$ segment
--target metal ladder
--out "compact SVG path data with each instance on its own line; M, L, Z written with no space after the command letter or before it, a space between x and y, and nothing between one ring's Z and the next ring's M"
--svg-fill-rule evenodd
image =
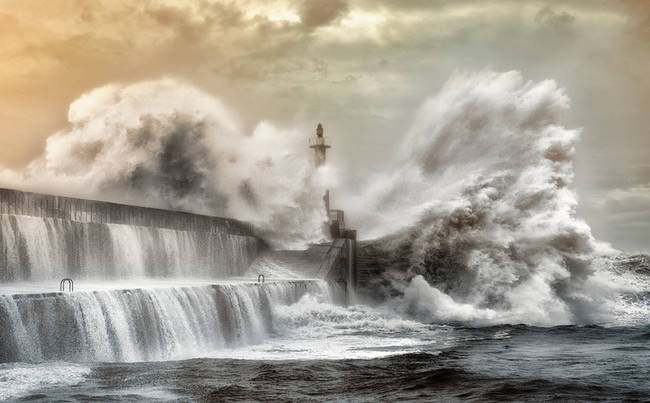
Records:
M68 286L68 290L69 292L73 292L74 290L74 282L72 279L68 278L65 278L60 281L60 292L64 292L66 287L66 283Z

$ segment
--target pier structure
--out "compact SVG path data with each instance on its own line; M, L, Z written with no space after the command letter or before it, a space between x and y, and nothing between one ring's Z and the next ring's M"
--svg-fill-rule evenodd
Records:
M9 215L57 219L80 223L109 224L118 224L160 228L178 230L223 233L246 236L255 236L254 229L251 224L231 218L204 215L185 212L129 205L117 203L52 195L27 192L11 189L0 188L0 214Z
M320 250L321 256L321 264L318 270L320 276L324 276L333 287L338 290L345 301L350 302L356 287L357 278L356 262L357 264L356 230L346 228L344 210L331 208L330 197L330 191L326 190L323 199L328 218L327 227L332 241L321 245L314 245L309 249ZM309 148L313 149L315 166L320 167L326 163L327 151L332 147L324 135L324 129L322 124L318 123L315 136L309 138Z
M266 278L253 263L263 253L273 253L251 224L233 219L99 201L0 189L0 324L0 363L16 361L136 361L177 359L181 348L208 351L228 345L239 346L248 341L268 337L273 326L272 303L295 304L307 293L327 294L332 302L350 304L355 298L357 252L356 231L346 228L344 211L330 208L329 191L323 196L331 241L311 246L307 251L287 251L292 258L298 256L308 261L315 270L301 279ZM329 145L323 135L323 126L319 124L310 145L315 155L316 167L325 164Z
M33 193L9 189L0 189L0 282L59 280L63 278L90 278L103 279L126 278L134 276L164 277L183 276L220 277L241 275L267 246L257 235L252 225L235 219L218 217L99 201Z

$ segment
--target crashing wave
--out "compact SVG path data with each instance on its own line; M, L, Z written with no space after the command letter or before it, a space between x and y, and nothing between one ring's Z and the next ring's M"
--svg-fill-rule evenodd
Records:
M264 236L277 246L295 247L323 239L323 223L326 219L321 198L330 175L327 167L315 168L305 150L305 135L296 130L283 130L263 121L249 134L244 131L235 114L218 99L188 84L170 78L129 84L109 84L83 95L70 105L68 118L71 128L56 133L48 138L45 153L22 171L0 170L0 185L33 191L112 201L212 215L230 216L255 224Z
M437 95L427 100L420 109L407 135L401 158L396 164L392 175L382 175L361 198L363 207L349 213L362 219L361 233L371 232L379 239L370 245L380 265L392 269L391 282L401 295L389 302L395 309L428 321L466 321L478 323L525 323L547 325L602 322L612 319L616 295L629 286L620 282L594 258L601 256L613 256L618 252L595 240L588 225L576 217L577 198L573 187L573 155L580 132L561 126L561 115L569 106L569 99L554 81L526 82L518 72L499 73L484 71L476 74L455 74Z

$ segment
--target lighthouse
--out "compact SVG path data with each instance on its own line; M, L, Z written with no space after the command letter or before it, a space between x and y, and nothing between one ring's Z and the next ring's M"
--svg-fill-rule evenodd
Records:
M309 148L314 149L315 165L317 167L324 165L326 161L326 153L327 149L332 147L326 142L323 131L323 127L321 123L318 123L316 130L316 136L310 137L309 142ZM328 217L330 214L330 209L329 190L326 190L325 194L323 197L325 207Z
M316 136L309 139L309 147L314 149L315 159L315 164L317 167L323 165L326 161L326 150L331 147L327 142L323 134L323 128L321 123L318 123L316 131Z
M316 136L310 137L309 142L309 148L314 149L315 166L319 167L325 164L327 149L332 147L327 142L324 136L323 124L319 123L316 129ZM344 227L343 214L343 210L334 210L330 208L330 191L326 189L323 199L325 209L328 219L328 225L333 238L337 238L343 229Z

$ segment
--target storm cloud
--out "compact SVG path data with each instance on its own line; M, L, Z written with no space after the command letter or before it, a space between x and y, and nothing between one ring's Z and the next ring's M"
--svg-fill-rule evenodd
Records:
M454 72L479 71L488 66L497 71L519 70L529 80L553 79L565 89L573 104L562 119L565 125L582 129L581 141L577 144L575 181L580 201L578 212L592 226L595 236L624 249L649 249L644 240L650 235L647 200L650 173L646 170L650 146L648 105L650 101L650 5L644 0L619 1L579 0L570 2L495 0L482 1L354 0L321 1L287 0L272 3L257 1L115 1L99 3L81 0L47 2L4 0L0 8L0 165L17 170L45 151L45 141L52 133L69 128L68 106L83 93L111 82L131 82L175 76L221 98L236 111L244 132L251 133L261 120L297 129L308 136L320 120L334 145L330 160L346 173L340 187L332 192L335 203L344 203L340 195L352 193L393 154L420 103L431 93L435 93ZM182 179L187 187L198 186L201 177ZM98 150L90 146L81 152L90 155Z

